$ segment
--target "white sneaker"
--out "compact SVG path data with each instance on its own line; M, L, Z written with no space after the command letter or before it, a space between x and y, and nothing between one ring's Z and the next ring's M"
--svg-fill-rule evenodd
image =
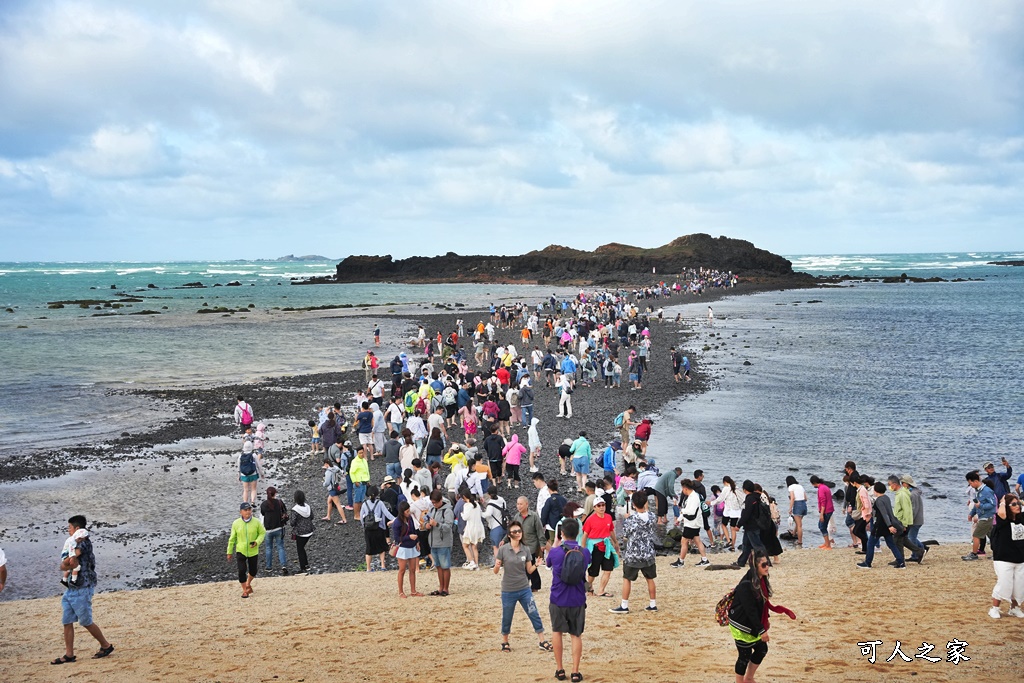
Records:
M1010 609L1007 614L1019 618L1024 618L1024 613L1019 606Z
M988 615L994 619L998 619L1002 617L999 609L996 605L989 608Z
M535 473L539 471L539 468L537 467L531 467L530 470L531 473Z

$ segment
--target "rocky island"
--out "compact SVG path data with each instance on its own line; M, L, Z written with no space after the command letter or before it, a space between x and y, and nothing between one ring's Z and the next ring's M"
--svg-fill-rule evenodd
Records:
M666 279L687 269L707 268L735 273L747 281L770 281L786 287L814 286L813 278L803 273L794 272L790 261L743 240L699 234L680 237L662 246L650 249L615 243L603 245L591 252L555 245L521 255L499 256L446 254L432 257L417 256L396 260L391 256L350 255L338 264L334 276L292 280L292 284L312 284L390 281L410 283L463 282L582 285L648 284L663 275Z

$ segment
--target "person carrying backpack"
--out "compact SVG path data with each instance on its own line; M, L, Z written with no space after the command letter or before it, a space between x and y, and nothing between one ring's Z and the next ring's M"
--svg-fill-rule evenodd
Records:
M242 396L237 396L237 403L234 412L234 420L236 424L244 432L253 425L255 420L254 416L254 412L250 404L247 403Z
M254 450L252 441L244 441L242 451L239 455L238 460L239 480L242 484L243 488L243 502L247 502L254 506L256 501L257 491L257 482L260 477L258 457Z
M560 525L555 547L548 552L546 562L552 573L552 583L549 601L549 611L556 668L555 677L559 680L565 680L565 671L563 663L563 633L569 633L571 641L572 664L571 679L574 683L584 680L579 668L582 653L582 637L585 627L586 605L586 569L591 563L590 553L575 540L579 534L579 522L575 519L565 519Z

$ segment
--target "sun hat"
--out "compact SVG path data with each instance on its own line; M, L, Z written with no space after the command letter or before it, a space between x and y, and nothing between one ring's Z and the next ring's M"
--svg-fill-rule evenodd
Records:
M900 476L900 482L907 485L912 487L916 486L914 479L909 474L905 474Z

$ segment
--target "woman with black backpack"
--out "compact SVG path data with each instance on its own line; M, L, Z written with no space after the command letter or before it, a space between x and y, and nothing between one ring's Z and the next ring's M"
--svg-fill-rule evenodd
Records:
M773 605L769 600L772 594L769 576L771 564L763 551L757 550L752 553L749 569L744 577L737 585L732 594L732 602L728 610L729 628L738 652L738 657L735 665L736 683L753 683L755 673L767 653L769 638L769 612L784 613L792 619L796 618L792 611L780 605Z
M371 484L367 489L367 498L361 509L360 516L364 530L366 572L376 571L372 566L373 555L379 556L379 571L386 570L386 554L389 548L387 537L387 524L395 519L386 506L379 498L379 489Z

